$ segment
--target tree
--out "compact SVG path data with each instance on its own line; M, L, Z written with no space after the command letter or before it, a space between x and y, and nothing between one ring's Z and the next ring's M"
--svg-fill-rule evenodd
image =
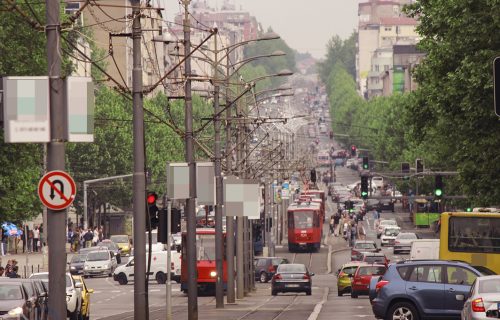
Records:
M355 61L357 34L354 30L349 39L343 40L337 35L333 36L329 41L327 45L327 54L323 62L318 63L318 70L321 80L325 83L327 83L333 67L339 63L343 65L348 73L354 78L356 77Z

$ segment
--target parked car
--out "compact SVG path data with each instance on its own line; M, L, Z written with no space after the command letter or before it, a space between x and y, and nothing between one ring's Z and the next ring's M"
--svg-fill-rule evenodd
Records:
M10 281L11 279L5 278L0 280L0 314L2 319L19 319L23 317L26 319L31 319L35 318L36 310L28 293L22 283L21 279L13 279L15 281Z
M375 284L375 291L372 303L372 309L377 319L420 319L444 317L449 318L459 318L464 305L464 298L469 292L472 284L482 273L467 263L455 261L433 260L423 260L413 261L408 260L389 265L388 269L379 282Z
M384 231L380 238L381 240L381 246L388 245L394 245L394 242L401 229L398 227L388 226L384 228Z
M87 255L86 253L79 253L81 254L76 254L72 256L71 260L68 263L69 267L69 271L72 275L76 275L83 274L83 271L85 262Z
M90 296L94 291L93 289L89 289L86 285L84 280L83 277L79 276L73 276L75 283L81 283L81 289L82 301L81 308L80 312L82 320L89 320L90 318Z
M342 296L345 293L350 293L351 289L352 277L357 269L359 265L365 265L364 262L357 261L353 261L345 264L337 271L337 286L338 296Z
M383 264L372 264L368 265L360 265L352 277L351 298L358 298L359 295L369 295L369 289L370 281L373 276L379 276L384 274L387 270L387 266Z
M464 298L468 299L465 301L463 309L461 313L461 320L473 320L500 319L500 275L493 275L491 276L484 276L476 278L470 290L469 294Z
M75 282L72 277L70 273L66 273L66 297L67 311L67 315L71 320L75 320L79 319L82 301L81 293L79 289L81 289L81 284ZM43 272L39 273L35 273L30 276L30 279L39 279L43 281L47 288L47 292L50 296L48 284L48 272Z
M112 235L109 240L116 244L120 250L120 259L121 261L121 256L129 256L131 253L131 246L130 239L128 235L124 234L125 235ZM121 263L121 262L122 261L118 262Z
M276 270L280 264L286 264L290 262L286 258L278 257L265 257L263 258L259 258L255 259L255 279L260 281L262 283L268 282L273 277L276 272Z
M418 236L414 233L410 233L406 232L404 233L399 233L396 238L394 242L393 251L394 254L398 253L402 251L407 251L409 252L411 250L412 242L417 239L418 239Z
M386 257L384 253L378 252L363 252L360 261L365 262L368 264L383 264L387 266L389 264L390 260Z
M384 231L385 227L391 226L392 227L398 227L397 223L396 221L391 219L392 220L381 220L377 228L377 238L380 238Z
M48 286L44 284L43 280L37 279L28 279L33 282L35 286L37 292L39 303L42 307L40 311L42 312L38 315L38 319L44 320L48 319Z
M91 251L87 254L87 257L84 266L84 270L83 274L85 278L92 276L103 275L108 276L112 276L113 273L117 266L117 261L113 251L108 250L103 248L99 250Z
M354 245L351 249L351 260L354 261L358 261L362 258L361 253L364 252L379 252L380 250L377 246L375 242L371 240L357 240L354 244Z
M312 282L311 277L314 276L314 273L308 271L304 264L280 264L277 269L276 274L273 276L271 284L271 291L273 296L276 296L278 292L305 292L307 296L312 294Z

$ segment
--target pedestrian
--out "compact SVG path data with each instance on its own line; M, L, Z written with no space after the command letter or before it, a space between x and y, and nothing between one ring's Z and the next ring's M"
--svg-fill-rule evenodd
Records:
M336 214L333 219L334 219L334 235L337 236L339 235L339 233L337 229L339 225L340 219L340 215Z
M358 223L357 234L358 234L358 238L361 240L366 240L366 231L362 223Z
M27 239L28 241L27 232L27 227L26 224L23 228L21 236L22 246L23 252L24 254L27 250Z
M5 274L7 275L6 276L10 278L20 278L20 275L18 273L18 267L17 265L13 265L10 272Z
M4 267L0 266L0 277L4 275L5 270Z
M354 242L356 241L357 235L357 226L355 222L352 222L350 229L350 245L351 247L354 246Z
M27 238L28 253L34 252L33 251L33 231L32 229L28 229L27 234L28 240Z
M89 228L84 235L85 247L87 248L92 246L92 241L94 237L93 232L92 234L91 228Z
M93 231L93 237L92 242L93 246L96 246L99 241L99 232L98 227L95 227Z
M332 215L329 222L330 234L334 234L334 216Z
M40 231L38 226L35 226L34 230L33 231L33 252L38 252L38 244L40 236Z

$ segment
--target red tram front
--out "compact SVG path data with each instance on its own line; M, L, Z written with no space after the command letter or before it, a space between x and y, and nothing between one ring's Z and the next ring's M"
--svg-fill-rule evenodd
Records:
M322 227L321 204L313 202L300 202L289 205L288 209L288 246L291 253L303 249L309 251L316 251L320 248L322 236Z
M203 292L215 292L215 286L217 275L215 257L215 229L209 228L198 228L196 231L196 248L197 270L197 275L198 291ZM187 234L183 233L182 245L181 268L181 291L187 293L188 288L187 261L187 255L186 248L187 240L186 238ZM224 291L227 287L227 267L225 249L223 251L223 277ZM224 238L223 248L225 248L226 234L224 233Z

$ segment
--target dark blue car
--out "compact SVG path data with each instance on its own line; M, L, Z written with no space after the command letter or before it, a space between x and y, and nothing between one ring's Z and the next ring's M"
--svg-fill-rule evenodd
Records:
M396 319L417 320L431 318L445 318L460 319L460 315L464 302L472 284L477 277L484 275L479 271L466 263L454 261L428 260L417 260L413 261L403 261L396 264L391 264L386 272L379 281L371 281L370 298L375 317L379 319Z

